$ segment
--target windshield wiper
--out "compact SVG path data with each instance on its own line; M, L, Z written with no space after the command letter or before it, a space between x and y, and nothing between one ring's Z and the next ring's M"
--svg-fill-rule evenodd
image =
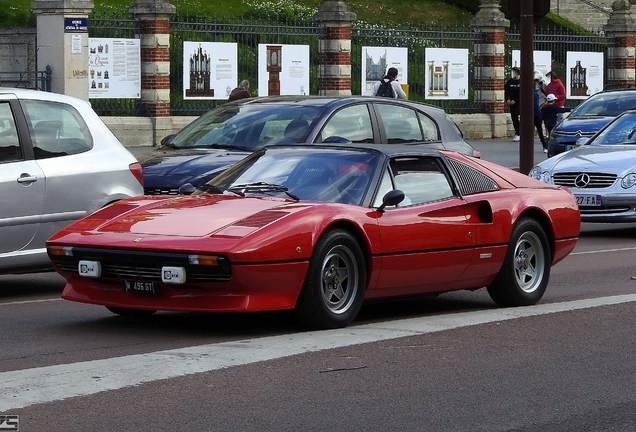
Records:
M252 152L254 149L244 146L231 145L227 144L221 144L216 143L212 144L200 145L195 145L194 148L202 148L223 149L234 149L244 151Z
M286 186L267 183L265 182L255 182L253 183L235 185L229 188L228 187L228 191L236 193L255 192L282 192L286 193L289 197L299 202L300 198L294 194L290 192Z
M207 184L203 184L195 187L197 188L195 189L205 192L217 194L222 194L226 191L216 186ZM245 194L240 191L235 191L228 189L228 191L237 195L241 196L245 196Z

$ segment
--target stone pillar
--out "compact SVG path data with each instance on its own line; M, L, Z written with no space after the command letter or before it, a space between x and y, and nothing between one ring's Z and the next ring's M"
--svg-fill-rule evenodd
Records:
M475 44L474 50L474 75L475 103L483 108L483 112L491 117L492 137L505 137L507 133L507 119L504 115L505 111L504 98L505 70L505 35L510 23L500 9L499 0L481 0L480 9L471 22L471 26L478 35L479 39Z
M351 95L351 26L356 17L344 0L324 0L313 18L321 24L322 30L319 40L319 95L330 96Z
M612 5L612 12L607 24L604 28L605 32L614 38L614 44L608 48L606 83L607 87L623 87L636 84L636 62L635 58L636 52L636 42L635 38L636 30L636 20L631 12L630 2L627 0L616 0Z
M140 102L142 115L149 117L170 117L170 17L176 13L176 7L172 5L166 0L135 0L134 4L128 9L138 23L137 30L140 39L141 57L141 97Z
M37 19L37 70L43 70L49 64L52 70L51 91L88 100L89 87L88 72L88 34L86 24L89 15L95 6L93 0L32 0L31 7Z

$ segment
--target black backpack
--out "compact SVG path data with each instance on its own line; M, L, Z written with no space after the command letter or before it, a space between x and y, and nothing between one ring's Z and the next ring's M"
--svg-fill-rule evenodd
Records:
M395 95L393 90L391 81L387 78L383 78L380 82L380 84L377 92L377 96L395 98Z

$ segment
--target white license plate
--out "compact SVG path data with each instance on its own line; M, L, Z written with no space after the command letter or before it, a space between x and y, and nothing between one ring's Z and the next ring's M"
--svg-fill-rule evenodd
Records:
M601 196L599 195L576 195L577 204L581 207L600 206L602 205L601 200Z
M101 266L100 262L96 261L80 260L78 264L78 272L80 276L97 278L101 276Z
M154 282L150 281L130 281L126 280L124 283L124 288L126 292L134 292L152 294L156 294L156 287Z

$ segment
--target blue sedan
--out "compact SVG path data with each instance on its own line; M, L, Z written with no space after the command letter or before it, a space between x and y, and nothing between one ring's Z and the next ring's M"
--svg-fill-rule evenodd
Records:
M403 144L451 150L476 157L481 156L472 146L464 141L461 132L452 120L443 110L436 107L415 102L387 98L355 96L349 97L287 96L278 96L240 100L225 104L212 110L198 118L175 135L165 139L162 146L139 157L143 167L145 194L177 194L180 187L187 183L197 186L206 183L227 168L259 148L269 145L301 143L323 143L334 142Z

